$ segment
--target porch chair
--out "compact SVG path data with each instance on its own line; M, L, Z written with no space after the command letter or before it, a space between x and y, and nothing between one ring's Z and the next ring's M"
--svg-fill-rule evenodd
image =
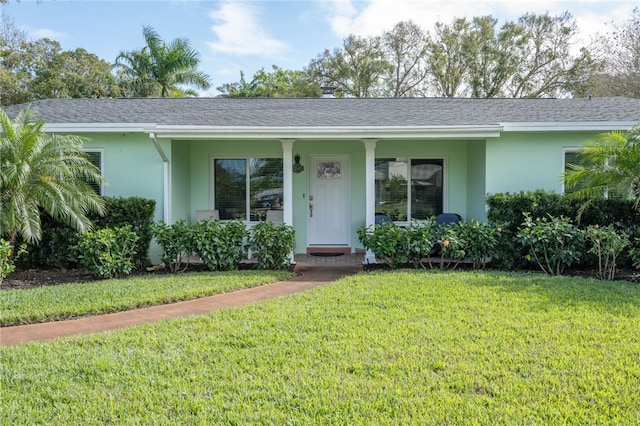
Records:
M283 215L283 211L281 210L267 210L266 216L266 220L267 222L271 222L276 225L280 225L284 223Z
M446 226L453 223L457 223L461 221L462 217L458 214L454 213L442 213L436 216L436 224L437 240L430 252L430 256L439 256L442 250L441 241L440 230Z
M196 222L199 222L203 220L213 218L211 219L219 220L219 210L215 209L217 210L196 210Z

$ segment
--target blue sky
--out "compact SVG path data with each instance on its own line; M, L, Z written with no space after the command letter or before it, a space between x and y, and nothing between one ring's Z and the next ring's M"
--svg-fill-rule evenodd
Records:
M438 19L448 22L454 17L492 15L501 21L514 20L526 12L559 14L567 10L576 18L585 42L595 33L609 31L608 21L623 23L640 0L540 0L530 1L502 0L498 1L468 0L260 0L243 1L235 0L177 0L153 1L77 0L73 1L55 0L12 0L1 6L3 14L28 33L31 39L46 37L59 41L65 51L81 47L112 63L120 51L143 47L142 26L151 25L166 42L180 36L188 39L201 56L201 69L212 77L213 87L239 80L241 69L249 78L260 68L270 69L273 63L285 69L302 69L323 50L339 47L346 36L353 34L364 36L378 35L402 20L412 20L428 31ZM212 88L206 95L216 95Z

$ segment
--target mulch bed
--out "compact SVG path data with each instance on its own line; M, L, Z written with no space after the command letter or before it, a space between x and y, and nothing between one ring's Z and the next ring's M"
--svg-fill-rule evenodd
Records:
M25 289L76 282L77 283L97 281L102 280L86 270L80 269L29 269L16 271L11 274L2 282L1 289L4 290ZM629 268L622 268L617 271L615 280L623 280L640 284L640 270ZM564 275L588 278L596 278L596 270L566 269ZM167 269L162 269L149 272L143 269L134 271L132 275L166 274L171 272ZM388 265L380 264L374 264L372 265L363 265L364 271L383 270L389 269ZM189 265L188 272L194 272L207 271L208 269L200 264ZM472 266L465 264L460 264L457 269L464 270L468 270ZM243 269L251 268L251 265L244 265Z

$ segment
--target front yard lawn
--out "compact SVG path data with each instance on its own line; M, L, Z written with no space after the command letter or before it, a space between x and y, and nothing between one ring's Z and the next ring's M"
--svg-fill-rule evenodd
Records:
M25 290L0 291L0 326L5 326L59 320L89 315L114 312L202 297L287 279L293 275L289 272L283 271L234 271L178 274L174 275L153 275L96 281L88 283L48 286Z
M296 295L194 317L169 320L113 332L0 348L0 376L1 424L275 424L279 425L532 424L640 424L640 288L637 284L545 276L540 274L408 271L361 274Z

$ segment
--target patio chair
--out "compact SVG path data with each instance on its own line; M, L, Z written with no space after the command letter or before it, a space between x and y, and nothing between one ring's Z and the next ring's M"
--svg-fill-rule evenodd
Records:
M436 216L436 226L437 238L436 242L430 252L430 256L436 256L440 255L442 249L441 242L441 229L450 224L459 222L463 219L459 214L453 213L442 213Z
M206 219L214 219L219 220L219 210L215 209L217 210L196 210L196 222L199 222Z

